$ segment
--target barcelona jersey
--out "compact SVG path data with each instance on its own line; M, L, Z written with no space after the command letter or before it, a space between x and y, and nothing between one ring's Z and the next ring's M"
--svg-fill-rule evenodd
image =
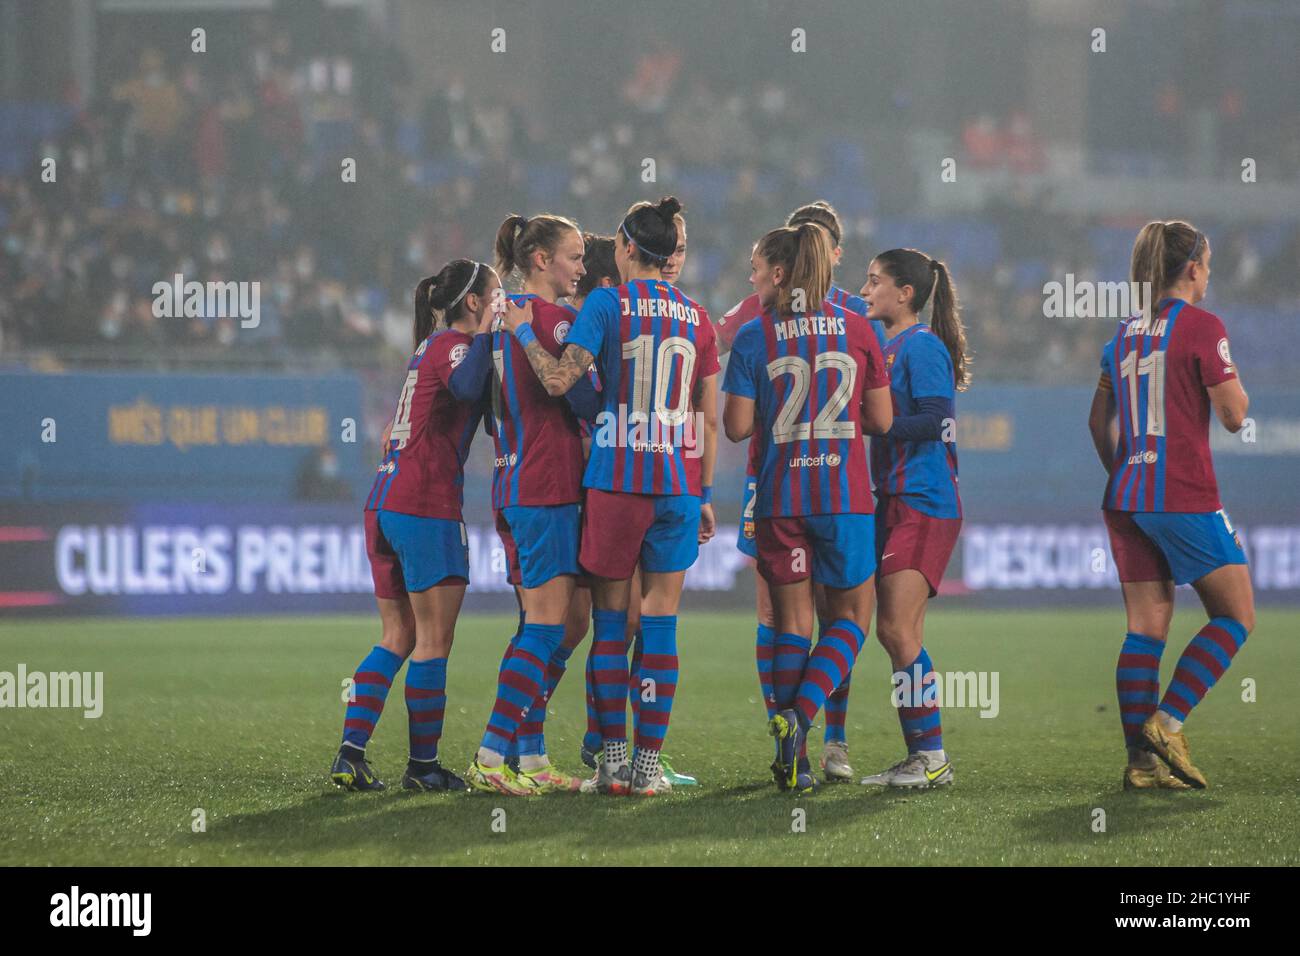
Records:
M756 464L757 492L754 514L758 517L784 517L826 514L872 514L873 508L861 417L865 391L890 384L876 337L861 317L827 300L819 313L783 316L771 309L745 325L735 336L723 390L755 401L755 431L750 452Z
M424 517L461 521L463 502L464 464L482 413L482 404L459 401L450 390L451 373L468 356L473 337L455 329L441 329L420 343L410 361L394 418L389 445L366 502L365 510L383 510Z
M1118 417L1119 441L1102 507L1116 511L1200 513L1218 511L1221 507L1209 444L1210 405L1207 389L1237 377L1224 326L1219 317L1179 299L1166 299L1158 303L1150 321L1137 317L1121 321L1115 336L1103 349L1101 360L1102 375L1099 387L1111 389Z
M957 450L954 429L945 428L940 440L909 441L880 436L873 439L871 445L871 471L877 495L902 497L910 507L932 517L950 519L962 517L958 486ZM896 418L920 414L919 399L933 397L955 400L955 383L953 366L949 350L926 323L918 323L883 341L883 355L890 376L893 410Z
M602 386L601 403L583 485L606 491L659 495L699 495L703 437L695 404L696 388L702 380L719 372L716 338L706 310L675 287L661 280L636 280L620 286L594 289L584 302L566 341L592 353Z
M512 506L541 506L574 503L580 500L583 454L581 432L577 421L564 398L549 396L536 375L523 348L506 328L493 332L492 349L494 372L490 391L496 453L491 502L496 509ZM530 295L509 296L519 306L532 301L532 328L542 348L558 359L574 318L571 310Z

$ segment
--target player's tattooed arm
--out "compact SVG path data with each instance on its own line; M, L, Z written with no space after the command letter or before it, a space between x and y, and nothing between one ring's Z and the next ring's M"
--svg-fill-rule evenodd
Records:
M548 394L552 396L561 396L570 390L578 380L585 375L594 358L590 352L576 345L567 345L558 361L534 339L525 344L525 352L536 375Z
M529 335L521 344L538 379L550 396L564 395L586 373L594 358L591 353L576 345L568 344L557 361L537 340L535 335ZM530 322L532 317L532 301L528 300L521 306L512 301L508 301L502 317L504 324L514 335L518 336L520 328Z

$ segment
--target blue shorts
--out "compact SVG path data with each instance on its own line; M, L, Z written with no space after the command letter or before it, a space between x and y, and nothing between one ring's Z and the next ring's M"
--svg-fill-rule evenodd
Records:
M737 547L740 552L753 559L757 559L758 555L754 509L757 493L757 484L755 476L747 476L742 503L743 504L740 527L738 533Z
M580 509L577 503L550 506L508 506L496 512L496 528L507 553L509 583L529 589L539 587L559 575L575 575L579 573L578 552L580 537Z
M699 551L700 498L692 495L649 495L588 489L585 505L580 559L583 568L593 575L614 580L630 580L639 560L643 571L654 573L668 573L688 570L694 563Z
M849 589L862 584L875 573L877 565L875 550L875 516L870 514L832 514L806 516L760 518L757 523L758 570L768 583L776 586L797 583L811 576L814 582L838 589Z
M469 554L465 527L462 522L446 519L423 517L385 511L367 511L367 548L378 597L399 598L405 592L420 592L441 584L467 583L469 578Z
M1225 510L1205 513L1131 513L1132 520L1166 559L1175 584L1188 584L1223 566L1247 563L1246 555Z

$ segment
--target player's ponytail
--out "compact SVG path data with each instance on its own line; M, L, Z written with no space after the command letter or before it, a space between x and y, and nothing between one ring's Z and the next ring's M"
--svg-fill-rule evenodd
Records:
M503 282L516 270L525 276L533 270L532 255L539 250L552 255L568 229L580 233L577 224L567 218L551 214L540 214L531 218L512 214L503 222L498 231L494 248L496 270Z
M494 245L496 271L504 279L510 276L515 270L518 264L515 255L515 245L520 233L527 227L529 221L526 217L516 214L510 214L499 228Z
M655 203L644 201L633 204L628 210L619 228L626 241L636 244L635 260L656 269L660 269L676 249L678 240L677 218L684 208L676 197L668 196Z
M787 278L777 289L777 310L782 314L794 314L796 305L802 306L797 311L807 313L819 311L830 290L833 264L833 251L830 234L823 227L812 222L804 222L797 226L787 226L770 231L760 239L755 252L770 265L781 265ZM802 290L803 295L796 299L795 290Z
M965 329L961 318L955 287L945 264L938 259L931 260L935 275L932 297L930 326L947 348L952 360L956 390L963 391L968 388L970 381L970 363Z
M414 298L413 348L415 348L437 328L448 328L463 316L467 297L471 294L482 295L487 291L491 270L484 264L467 259L449 261L438 274L424 278L417 285Z
M414 298L413 348L419 348L419 343L431 335L436 323L436 317L432 303L433 295L438 291L439 275L425 277L417 285Z
M930 323L931 329L947 348L953 365L955 388L965 390L969 385L971 359L964 326L962 322L955 287L945 264L916 249L896 248L879 254L873 258L881 270L890 277L898 288L910 286L913 290L908 305L909 310L918 315L932 299Z
M1156 304L1192 261L1200 262L1205 254L1206 244L1204 234L1185 221L1175 220L1166 222L1156 221L1147 223L1140 231L1133 246L1130 274L1131 281L1138 284L1142 317L1148 321L1153 318Z

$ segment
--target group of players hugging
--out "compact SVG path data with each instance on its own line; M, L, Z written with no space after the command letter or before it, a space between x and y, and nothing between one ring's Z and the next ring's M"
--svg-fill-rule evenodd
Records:
M952 783L933 666L922 637L927 602L937 594L961 527L954 399L970 382L970 360L954 285L945 263L914 249L895 248L872 257L856 296L832 281L841 257L841 222L826 201L801 207L751 247L751 295L713 324L704 308L677 286L688 248L681 204L673 197L631 205L612 236L590 234L560 215L509 216L496 234L494 265L458 258L418 284L414 299L414 349L365 511L365 531L383 637L357 668L331 779L345 790L382 790L365 750L403 662L411 749L402 787L532 796L552 792L655 796L696 780L674 771L661 757L678 683L678 612L685 574L715 530L712 496L718 425L720 353L727 353L721 426L728 440L749 443L738 548L756 562L756 667L776 756L770 768L777 788L803 793L820 784L807 756L807 736L820 711L826 715L820 767L827 781L853 780L844 729L851 674L874 614L878 639L909 692L894 696L907 756L862 785L926 789ZM1191 762L1181 724L1227 667L1255 623L1245 555L1219 500L1208 443L1211 409L1230 432L1241 428L1247 406L1220 318L1195 306L1207 292L1209 239L1184 221L1149 223L1135 240L1131 278L1153 291L1106 345L1089 425L1108 479L1103 508L1129 621L1115 676L1128 758L1125 788L1203 788L1206 778ZM519 627L507 643L481 744L463 778L439 764L449 654L470 571L463 507L464 463L481 422L495 443L492 507L520 608ZM580 757L595 773L584 779L551 765L543 735L547 704L590 625L594 633L586 664L588 726ZM1162 699L1158 668L1171 621L1175 583L1193 583L1210 619L1185 649Z

